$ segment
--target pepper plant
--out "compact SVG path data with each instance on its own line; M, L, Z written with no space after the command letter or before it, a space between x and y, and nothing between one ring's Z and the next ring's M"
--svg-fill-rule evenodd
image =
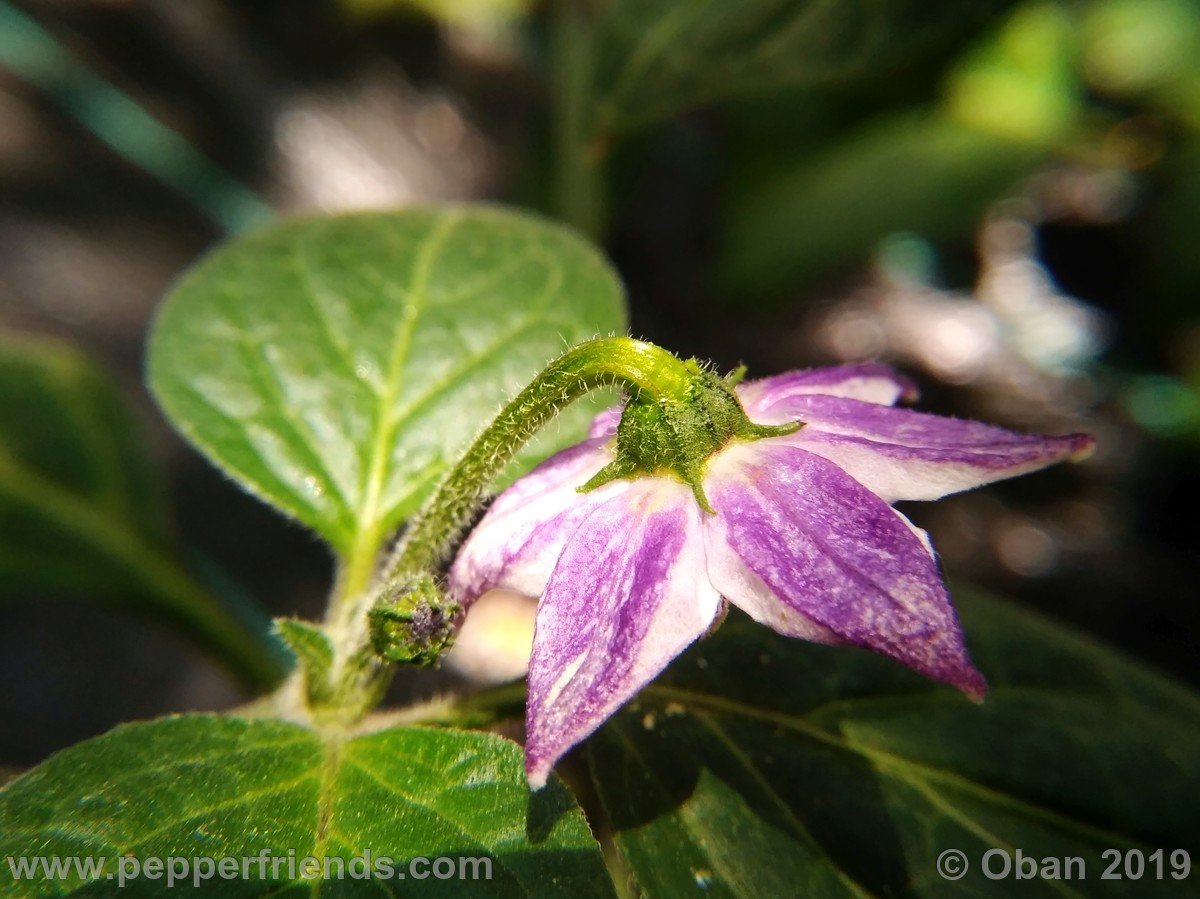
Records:
M803 86L890 64L1001 3L955 18L939 3L879 3L870 23L847 23L835 4L756 1L732 17L714 5L616 0L601 12L563 2L556 28L559 213L578 229L503 207L457 206L283 221L227 243L187 272L164 300L147 340L147 384L171 425L231 480L314 534L337 562L324 618L267 620L198 579L177 552L156 475L113 387L75 351L49 343L5 340L0 359L0 429L0 571L17 582L88 590L171 618L242 678L258 699L226 714L184 714L126 725L57 754L0 789L0 857L102 857L93 874L3 881L5 896L117 895L122 858L489 858L490 880L346 878L269 873L175 887L199 895L865 896L1004 895L1007 886L972 870L961 880L939 877L938 856L947 849L1089 859L1088 895L1127 893L1129 880L1099 880L1103 852L1195 852L1200 845L1200 698L1166 678L1036 614L962 584L946 589L931 541L890 504L935 497L1087 455L1088 436L1037 437L911 411L914 384L876 365L746 378L628 336L622 281L583 233L603 231L603 151L639 126L708 100L777 85ZM498 585L542 598L529 682L446 696L406 709L384 698L396 665L437 665L478 595ZM143 876L120 887L157 896L163 881ZM1153 885L1188 890L1178 865Z
M1192 839L1196 824L1178 784L1195 773L1198 702L1183 689L1030 613L964 588L953 591L974 664L967 660L927 543L860 483L888 498L934 494L1036 467L1086 449L1086 438L1039 439L891 407L911 386L880 367L801 374L739 385L621 333L624 315L621 283L598 252L556 224L495 208L459 207L285 222L220 249L181 280L164 303L149 339L148 381L174 425L232 479L321 536L336 557L338 574L324 621L276 623L295 664L255 705L224 715L185 715L125 726L56 755L0 792L0 856L106 856L110 874L120 856L302 856L491 857L494 894L609 894L632 883L649 895L678 895L702 884L731 894L848 894L934 891L934 848L1006 844L1077 855ZM458 604L504 576L490 558L505 553L511 575L529 538L495 506L446 584L446 564L487 495L557 447L585 436L591 389L622 386L629 403L598 416L590 439L550 462L567 492L551 490L537 473L508 490L518 500L619 510L587 585L570 568L559 591L595 587L555 601L550 667L534 668L551 726L530 722L543 756L525 774L521 745L492 731L522 714L523 684L396 712L376 708L394 663L434 661L459 622ZM72 535L114 581L170 567L141 559L157 543L143 466L121 411L81 363L53 348L26 345L6 354L4 392L58 404L64 422L22 417L6 423L4 465L22 473L6 496L5 520L32 539ZM634 503L677 528L703 517L727 529L797 554L769 585L789 603L767 610L760 592L705 580L695 557L667 579L655 568L675 558L619 505L656 483ZM259 629L185 591L146 591L144 601L200 627L198 636L256 683L267 684L277 652ZM783 470L795 494L772 492L771 500L827 522L814 538L879 560L854 572L829 569L787 533L737 511L757 465ZM633 666L656 641L649 667L628 682L619 652L573 663L560 644L574 632L634 628ZM623 577L670 584L665 618L652 603L612 604ZM84 521L104 515L125 521L126 546L91 546ZM738 615L685 650L713 621L715 588L782 635ZM317 884L268 878L237 883L238 895L309 893ZM14 895L106 892L101 882L13 883ZM392 892L472 890L470 882L383 883ZM97 438L114 448L94 473L78 464ZM588 696L608 678L632 684L599 708ZM571 786L548 772L550 763L595 730L561 769ZM906 597L909 612L880 616L889 598ZM329 881L329 891L380 890L371 884ZM982 704L922 674L983 693ZM888 414L908 429L887 442ZM709 608L691 626L685 609Z

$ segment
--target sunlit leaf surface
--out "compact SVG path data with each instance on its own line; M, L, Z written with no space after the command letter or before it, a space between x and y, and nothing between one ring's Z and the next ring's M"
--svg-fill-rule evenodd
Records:
M119 857L257 857L264 853L285 860L278 871L251 866L249 876L175 885L190 895L227 897L388 896L609 896L612 889L597 846L572 798L558 781L532 797L525 783L519 747L493 735L434 729L387 730L341 742L296 725L275 721L189 716L124 727L60 753L0 791L0 856L104 856L103 873L88 883L73 875L50 885L42 878L14 882L8 865L0 869L0 891L6 896L162 896L165 882L144 877L118 886ZM300 880L289 876L286 858L363 857L369 849L374 860L389 856L403 877ZM453 858L456 877L408 877L410 859ZM489 866L468 863L464 879L457 878L458 858L490 859L491 879L482 876Z
M599 253L565 230L535 218L498 209L467 207L366 214L285 223L222 248L185 277L167 299L150 337L150 386L172 421L189 439L246 488L316 530L342 552L373 550L401 520L415 510L456 455L508 398L570 344L624 327L623 289ZM523 459L524 466L581 436L591 405L574 406Z

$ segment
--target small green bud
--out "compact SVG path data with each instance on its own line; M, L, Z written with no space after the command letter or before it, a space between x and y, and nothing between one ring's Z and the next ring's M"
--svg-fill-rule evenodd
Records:
M394 663L408 663L424 666L433 665L453 643L462 607L456 602L446 597L431 575L422 574L400 584L391 591L391 595L370 610L369 619L372 645L378 655Z

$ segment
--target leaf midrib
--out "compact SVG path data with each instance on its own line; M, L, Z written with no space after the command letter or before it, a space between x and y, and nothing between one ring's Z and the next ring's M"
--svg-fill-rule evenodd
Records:
M61 388L52 391L51 398L85 438L82 442L90 451L85 460L95 476L95 505L110 509L116 516L132 523L136 519L132 501L135 491L128 471L120 462L119 449L110 432L99 419L95 396L90 404L83 402L82 390L89 386L87 382L88 372L81 366L72 363L54 367L50 370L60 382L57 386Z
M964 810L950 801L925 781L902 779L925 799L929 804L960 824L964 829L986 846L1002 848L1011 853L1017 852L1018 848L974 819ZM786 803L765 778L760 769L727 734L712 714L700 711L695 715L728 749L791 822L808 838L807 829L797 820ZM835 872L854 889L861 891L861 895L868 896L872 895L864 890L840 868L834 865ZM1082 896L1078 892L1056 881L1050 881L1051 887L1069 896Z
M327 852L330 837L334 831L333 814L337 776L341 767L344 736L339 733L325 736L320 775L313 856L322 860ZM320 896L324 882L324 877L313 879L311 886L311 896L315 899Z
M362 738L348 739L345 731L339 729L317 730L310 731L323 748L319 767L293 779L292 784L319 776L319 784L313 857L323 860L335 836L350 850L352 842L338 831L334 812L339 799L338 785L341 773L348 767L354 768L386 792L426 811L481 847L499 869L507 871L526 896L534 895L513 869L505 865L501 854L491 842L485 840L429 803L391 782L352 752L353 743ZM309 881L294 881L281 885L274 893L302 883L309 884L311 898L319 899L326 881L322 876ZM381 888L387 896L395 894L373 877L370 881ZM410 759L410 766L420 765L419 759Z
M404 363L408 356L414 331L428 301L428 285L435 261L462 217L462 212L452 211L439 216L436 224L422 245L414 263L411 280L405 295L407 304L401 322L401 327L393 343L383 386L378 395L378 425L368 458L367 475L363 490L354 540L350 552L350 568L363 565L362 558L374 556L382 537L379 531L383 523L382 498L396 430L403 418L396 406L404 385Z
M777 808L795 832L816 851L821 852L820 845L755 763L727 733L711 715L698 715L702 725L708 729L752 778L761 790ZM856 895L870 899L873 895L825 853L826 859L837 877Z

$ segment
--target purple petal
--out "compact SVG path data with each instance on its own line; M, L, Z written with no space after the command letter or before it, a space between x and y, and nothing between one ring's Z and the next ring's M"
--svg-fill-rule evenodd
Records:
M757 621L784 635L822 643L834 644L843 642L836 634L781 600L746 564L730 545L725 516L717 515L704 519L704 525L707 571L710 583L724 598L744 611Z
M646 479L594 509L566 545L540 603L529 676L526 758L528 780L535 789L543 785L552 766L563 754L586 737L713 624L722 603L706 578L699 509L687 487L669 479Z
M788 372L780 375L747 382L736 388L749 417L755 422L769 424L795 420L796 416L790 411L791 399L815 394L850 398L871 403L893 405L901 399L914 400L918 393L915 383L886 366L876 363L858 364Z
M799 432L777 440L829 459L877 495L891 502L903 500L930 500L988 483L1032 472L1063 460L1084 458L1094 445L1091 437L1081 434L1061 436L1026 435L989 425L842 398L812 395L792 397L787 408L806 424Z
M917 384L887 366L877 363L862 363L848 365L793 371L779 375L745 382L736 388L739 398L752 420L762 423L776 423L795 419L787 413L786 401L793 396L816 394L849 397L869 402L893 405L901 399L912 401L918 397ZM589 438L615 436L624 405L616 405L598 414L589 427Z
M589 427L588 438L610 438L615 435L624 409L624 404L618 404L607 409L595 416Z
M972 695L982 694L986 684L967 656L959 625L933 556L913 528L887 504L829 461L794 447L763 441L733 448L720 457L705 485L711 502L724 521L724 533L730 547L781 601L847 642L875 650L937 680L947 682ZM745 596L728 595L736 605Z
M585 495L576 491L613 458L605 440L589 440L554 455L501 493L461 548L449 572L449 591L460 602L467 606L486 590L501 587L536 597L542 593L563 544L586 515L598 503L627 488L629 482L615 481Z

